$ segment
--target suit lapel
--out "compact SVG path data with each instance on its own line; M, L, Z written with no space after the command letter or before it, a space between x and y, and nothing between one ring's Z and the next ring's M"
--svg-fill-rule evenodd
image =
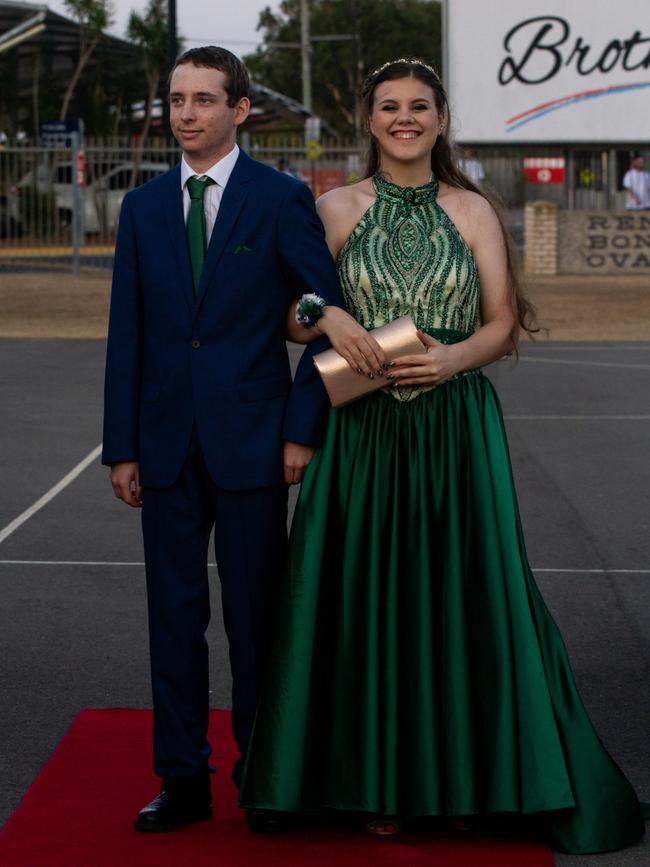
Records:
M197 310L201 303L219 261L224 251L227 242L248 195L247 185L250 180L255 163L242 151L240 153L232 173L225 187L207 251L198 289L196 304Z
M179 273L181 286L191 311L193 312L195 303L191 268L187 246L187 242L183 211L183 205L182 190L180 184L180 164L171 170L167 176L167 186L162 195L163 209L165 215L169 237Z

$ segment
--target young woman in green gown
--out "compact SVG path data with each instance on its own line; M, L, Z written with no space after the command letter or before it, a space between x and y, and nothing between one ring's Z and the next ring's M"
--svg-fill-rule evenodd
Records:
M527 328L530 310L518 289L504 232L490 202L453 167L446 129L449 115L446 96L435 70L420 61L400 60L382 66L366 82L364 96L373 154L368 178L322 196L319 208L351 315L368 330L409 314L418 326L427 353L400 359L388 372L390 386L344 408L330 410L324 443L307 466L293 523L287 569L277 606L277 627L241 790L243 807L297 813L332 809L366 813L369 830L389 834L414 817L485 817L507 814L531 818L557 849L577 853L609 851L638 841L645 829L637 795L598 739L577 692L562 639L541 597L527 561L500 406L493 387L480 368L515 349L519 327ZM336 316L324 316L321 330L334 331Z

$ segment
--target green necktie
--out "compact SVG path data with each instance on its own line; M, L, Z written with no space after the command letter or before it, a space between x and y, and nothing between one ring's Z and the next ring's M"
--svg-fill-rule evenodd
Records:
M186 224L186 231L195 293L197 292L203 266L207 244L207 237L203 201L205 191L208 185L216 183L209 177L203 181L193 177L187 180L187 187L191 201Z

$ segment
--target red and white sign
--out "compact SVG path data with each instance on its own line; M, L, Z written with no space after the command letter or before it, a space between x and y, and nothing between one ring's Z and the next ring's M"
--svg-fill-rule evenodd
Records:
M565 177L565 158L532 157L530 158L524 158L524 171L528 182L538 184L560 184L564 183Z
M77 154L77 182L79 187L85 187L86 183L85 168L85 154L83 150L79 150Z

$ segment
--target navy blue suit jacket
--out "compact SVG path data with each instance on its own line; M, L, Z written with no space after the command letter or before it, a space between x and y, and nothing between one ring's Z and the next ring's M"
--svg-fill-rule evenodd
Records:
M283 482L282 440L314 445L320 442L327 400L311 358L328 344L320 339L306 348L292 383L286 344L286 316L292 298L314 290L332 304L343 306L339 283L310 191L301 183L241 153L225 188L195 299L184 225L179 166L129 193L124 200L119 223L113 279L106 367L103 462L139 461L142 485L163 488L175 482L184 461L195 423L208 469L216 485L233 490L266 486Z

